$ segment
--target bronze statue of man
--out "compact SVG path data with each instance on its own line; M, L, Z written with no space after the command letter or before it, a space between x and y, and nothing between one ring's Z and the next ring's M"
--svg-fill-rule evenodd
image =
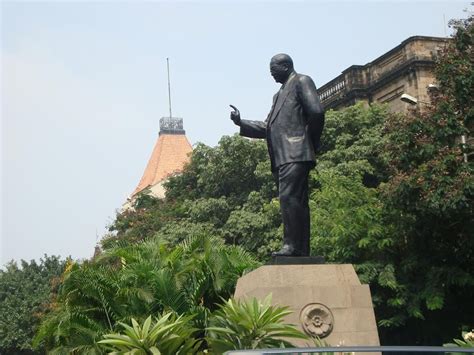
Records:
M275 179L279 195L281 213L284 227L283 247L272 256L309 256L310 248L310 218L308 202L308 178L309 172L315 165L315 153L320 143L320 138L324 124L324 112L313 80L308 76L297 73L294 69L291 57L286 54L277 54L270 60L270 72L275 81L282 84L281 89L273 96L273 105L265 121L254 121L241 119L239 110L233 105L230 117L233 122L240 127L240 135L253 138L266 138L271 164L272 173Z

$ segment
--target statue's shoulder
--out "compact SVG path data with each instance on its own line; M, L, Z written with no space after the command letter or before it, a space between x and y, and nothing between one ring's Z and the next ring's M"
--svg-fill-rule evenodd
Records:
M300 95L303 93L315 92L316 88L314 82L310 76L302 74L297 74L296 80L296 84L295 86L297 94Z
M313 81L311 77L307 75L298 73L296 78L297 78L298 83L302 84L306 84L313 83Z

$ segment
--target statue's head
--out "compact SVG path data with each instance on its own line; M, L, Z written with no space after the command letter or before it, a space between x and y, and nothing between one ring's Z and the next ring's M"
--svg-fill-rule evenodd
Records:
M281 53L273 56L270 62L270 71L272 76L276 82L283 83L287 80L289 76L294 70L293 66L293 62L290 56L286 54Z

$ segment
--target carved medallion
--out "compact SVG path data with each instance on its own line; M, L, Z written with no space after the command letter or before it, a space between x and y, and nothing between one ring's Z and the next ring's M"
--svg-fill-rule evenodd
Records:
M300 314L300 320L303 328L306 333L311 336L316 337L323 338L328 336L332 332L334 323L334 319L332 313L329 308L322 304L318 303L312 303L305 306L302 310Z

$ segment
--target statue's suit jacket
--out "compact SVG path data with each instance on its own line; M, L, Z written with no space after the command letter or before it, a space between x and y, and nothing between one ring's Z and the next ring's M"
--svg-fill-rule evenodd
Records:
M310 162L314 167L315 161L315 152L320 143L320 138L324 123L324 113L314 83L310 77L293 72L278 93L274 95L272 108L265 121L240 120L240 135L252 138L266 138L271 162L272 171L277 171L281 165L294 162Z

